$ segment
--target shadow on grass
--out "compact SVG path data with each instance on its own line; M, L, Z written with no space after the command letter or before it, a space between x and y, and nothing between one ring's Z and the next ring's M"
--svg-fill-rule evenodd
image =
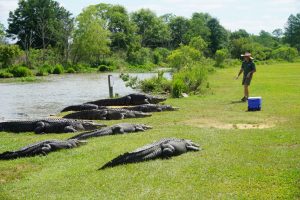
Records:
M246 103L246 102L239 100L235 101L231 101L230 104L235 104L242 103Z

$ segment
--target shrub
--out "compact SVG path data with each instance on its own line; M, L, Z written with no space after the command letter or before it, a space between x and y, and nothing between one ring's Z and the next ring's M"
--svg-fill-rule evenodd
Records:
M47 64L43 64L42 66L38 68L38 73L41 72L42 74L47 73L48 74L52 74L53 72L53 67Z
M151 50L148 48L140 48L139 50L135 51L129 53L128 58L129 59L127 59L130 64L135 65L143 65L149 63L147 62L151 62Z
M280 59L285 60L291 62L293 62L298 55L298 52L296 48L288 47L282 47L278 48L272 51L271 56L271 58L275 59L279 59L280 61Z
M36 76L46 76L50 73L46 72L48 71L42 68L40 68L36 74Z
M155 76L149 79L146 79L140 82L140 88L143 92L150 93L162 93L167 92L168 94L171 90L171 81L170 81L163 77L157 77Z
M178 79L177 79L173 81L172 86L172 97L177 98L179 98L181 95L186 89L186 87L183 81L184 80Z
M68 73L76 73L75 69L71 67L68 67L66 71Z
M201 92L201 88L207 79L207 68L203 66L199 65L192 65L192 66L188 68L182 69L174 74L173 76L172 87L172 94L175 98L176 97L183 92L186 93L197 93Z
M219 49L221 50L217 50L215 56L216 63L215 64L216 67L224 67L224 62L227 57L228 57L228 53L229 54L227 49Z
M55 74L60 74L64 73L64 69L62 65L59 64L55 66L52 73Z
M13 60L18 56L20 55L22 51L20 49L17 45L12 45L0 44L0 63L2 63L2 67L5 68L12 64Z
M13 74L12 74L8 72L2 71L4 72L0 72L0 78L13 78L14 77Z
M167 62L167 58L170 53L170 51L168 49L164 48L156 48L153 52L153 63L158 65L163 63Z
M25 77L32 76L33 74L31 70L26 67L22 66L15 66L8 69L9 74L10 73L13 74L14 77Z
M171 67L176 69L179 70L179 69L187 67L189 65L199 61L202 57L202 56L201 52L192 47L188 46L180 46L179 48L173 51L172 52L168 57L167 59L170 66Z
M113 67L104 65L100 65L98 69L101 73L102 72L113 71L114 70Z

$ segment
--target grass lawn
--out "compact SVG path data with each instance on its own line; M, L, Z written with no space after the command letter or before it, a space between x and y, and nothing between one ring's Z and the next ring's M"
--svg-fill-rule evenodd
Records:
M11 161L0 161L0 199L300 199L300 64L290 64L285 64L258 66L250 90L251 96L263 96L263 110L259 112L245 112L248 104L235 102L242 97L241 80L233 80L239 68L220 69L209 78L211 89L210 94L201 97L197 96L181 99L170 99L166 102L182 109L177 112L156 113L151 118L127 120L123 121L147 123L155 128L147 132L90 139L87 145L71 150L64 150L52 153L45 157L24 158ZM202 146L204 150L197 152L193 152L167 160L158 160L121 166L101 171L96 171L99 167L116 156L165 137L174 137L191 139ZM67 138L71 134L53 135L35 135L31 133L22 134L1 133L0 140L0 152L15 149L27 144L45 139L56 138ZM111 124L119 122L107 122Z

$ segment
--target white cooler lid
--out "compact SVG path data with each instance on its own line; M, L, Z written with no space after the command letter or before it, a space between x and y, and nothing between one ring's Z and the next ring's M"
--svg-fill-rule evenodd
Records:
M248 97L248 99L262 99L262 97Z

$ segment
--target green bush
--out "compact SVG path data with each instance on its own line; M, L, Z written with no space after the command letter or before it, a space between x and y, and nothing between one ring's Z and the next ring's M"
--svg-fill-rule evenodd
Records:
M76 73L75 69L71 67L68 67L66 71L68 73Z
M8 67L12 64L14 59L18 57L22 52L19 47L20 46L14 45L12 45L0 44L0 63L2 63L2 67L4 68Z
M153 63L157 65L161 65L163 63L167 62L167 57L169 56L170 52L168 49L164 48L156 48L153 52Z
M150 62L151 62L151 50L148 48L140 48L139 50L131 52L130 51L127 59L130 64L135 65L144 65Z
M140 81L140 83L139 87L143 92L150 93L165 93L165 92L169 93L171 90L171 81L166 79L163 75L165 73L161 72L158 72L158 76L155 76L149 79L147 79Z
M228 57L229 53L227 49L219 49L221 50L217 50L215 56L216 63L215 64L216 67L224 67L224 62L227 57Z
M10 73L13 74L14 77L24 77L33 76L33 74L31 70L26 67L22 66L15 66L8 69L9 74Z
M203 57L201 53L201 52L194 48L189 46L180 46L179 48L173 51L172 52L168 57L167 59L170 66L171 67L176 69L179 70L183 68L185 68L189 65L193 64L200 61Z
M42 68L41 68L37 70L39 71L36 73L36 76L46 76L50 73L46 72L48 71Z
M172 97L175 98L179 98L184 91L186 90L186 86L183 81L184 80L179 79L175 79L174 81L173 79L172 88Z
M271 52L271 58L281 60L279 59L284 60L291 62L293 62L296 58L298 56L298 52L296 48L288 47L281 47L276 49Z
M8 72L3 71L1 72L0 73L0 78L13 78L14 76L14 75Z
M60 74L64 73L64 69L62 65L59 64L55 66L52 73L55 74Z
M104 65L100 65L98 69L100 72L104 72L113 71L114 70L113 67Z
M192 65L192 66L188 68L182 69L174 74L173 76L172 85L172 94L174 97L178 97L179 92L182 93L193 93L195 94L201 92L201 90L203 86L207 79L207 76L208 72L207 67L199 65Z
M38 67L38 73L44 74L48 73L46 74L52 74L53 73L53 69L54 69L51 65L47 64L43 64L42 66Z

